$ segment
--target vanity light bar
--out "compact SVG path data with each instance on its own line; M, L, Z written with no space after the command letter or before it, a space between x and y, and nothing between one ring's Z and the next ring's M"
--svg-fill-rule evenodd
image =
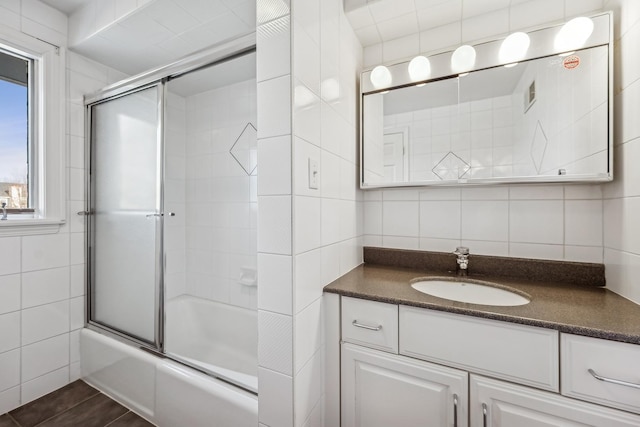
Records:
M571 50L609 44L612 25L612 12L606 12L589 17L574 18L566 23L524 33L520 32L512 34L508 37L472 46L464 45L455 50L427 57L419 56L410 61L387 66L380 65L371 70L363 72L361 78L361 93L364 94L393 88L420 84L430 80L437 80L450 77L471 71L512 64L529 59L556 54L561 54ZM425 61L417 58L424 58L429 67L429 73L418 67L424 67ZM525 47L527 37L530 45Z

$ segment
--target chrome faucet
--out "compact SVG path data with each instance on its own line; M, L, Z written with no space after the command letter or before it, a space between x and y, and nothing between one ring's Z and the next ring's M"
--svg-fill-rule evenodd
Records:
M468 273L468 269L469 259L468 261L469 253L469 247L457 247L453 254L457 255L457 260L456 260L458 268L457 269L457 274L460 276L466 276Z
M7 203L6 202L2 202L1 206L2 208L2 216L0 219L1 220L7 220L7 211L6 207Z

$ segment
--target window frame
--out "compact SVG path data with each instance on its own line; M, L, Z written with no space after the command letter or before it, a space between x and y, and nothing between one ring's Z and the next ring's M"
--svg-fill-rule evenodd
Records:
M29 189L30 207L18 213L9 213L7 221L0 221L0 236L58 233L66 220L66 185L65 172L66 162L65 135L66 125L65 106L66 102L65 49L8 28L0 28L0 46L5 50L32 60L29 92L29 98L35 105L29 109L29 175Z
M38 175L38 170L34 163L35 157L31 155L35 153L34 141L37 134L31 125L37 118L35 113L39 100L34 95L37 88L35 85L34 76L36 72L36 66L37 60L30 55L8 48L0 42L0 52L4 55L11 56L27 62L28 71L27 76L27 98L28 102L27 115L27 148L28 166L27 175L28 197L28 207L24 208L6 208L7 214L18 214L22 215L26 218L33 217L37 203L37 189L34 183Z

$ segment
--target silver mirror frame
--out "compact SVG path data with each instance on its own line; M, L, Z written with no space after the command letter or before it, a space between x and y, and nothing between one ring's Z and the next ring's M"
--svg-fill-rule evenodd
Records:
M613 12L609 11L589 16L594 22L594 29L591 35L580 49L584 49L599 46L608 46L608 166L608 173L598 174L546 176L528 176L500 178L478 178L443 181L406 182L373 184L364 182L364 134L363 130L364 114L363 108L365 95L373 94L417 85L454 77L460 73L453 73L450 66L453 50L428 56L431 66L431 74L427 80L417 81L412 80L408 72L408 61L386 66L391 73L392 83L387 87L374 87L370 80L372 69L362 72L360 77L360 126L359 130L360 166L360 189L368 189L402 187L477 185L527 183L587 183L608 182L613 180L613 65L614 59ZM530 47L522 61L564 53L554 47L554 39L565 23L566 22L526 31L531 41ZM501 44L505 38L501 38L473 45L477 53L475 66L469 72L492 68L508 64L497 59Z

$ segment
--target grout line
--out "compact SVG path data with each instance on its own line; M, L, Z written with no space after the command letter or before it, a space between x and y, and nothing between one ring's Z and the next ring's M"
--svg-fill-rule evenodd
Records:
M96 389L96 393L80 401L74 405L61 412L59 412L48 418L44 420L43 420L34 426L35 427L39 426L48 421L52 419L73 409L81 404L87 402L102 393Z
M8 411L6 414L12 421L13 421L16 426L22 427L20 423L12 416L11 415Z
M129 410L123 414L122 415L107 423L104 427L106 427L110 426L118 420L122 418L133 411Z

